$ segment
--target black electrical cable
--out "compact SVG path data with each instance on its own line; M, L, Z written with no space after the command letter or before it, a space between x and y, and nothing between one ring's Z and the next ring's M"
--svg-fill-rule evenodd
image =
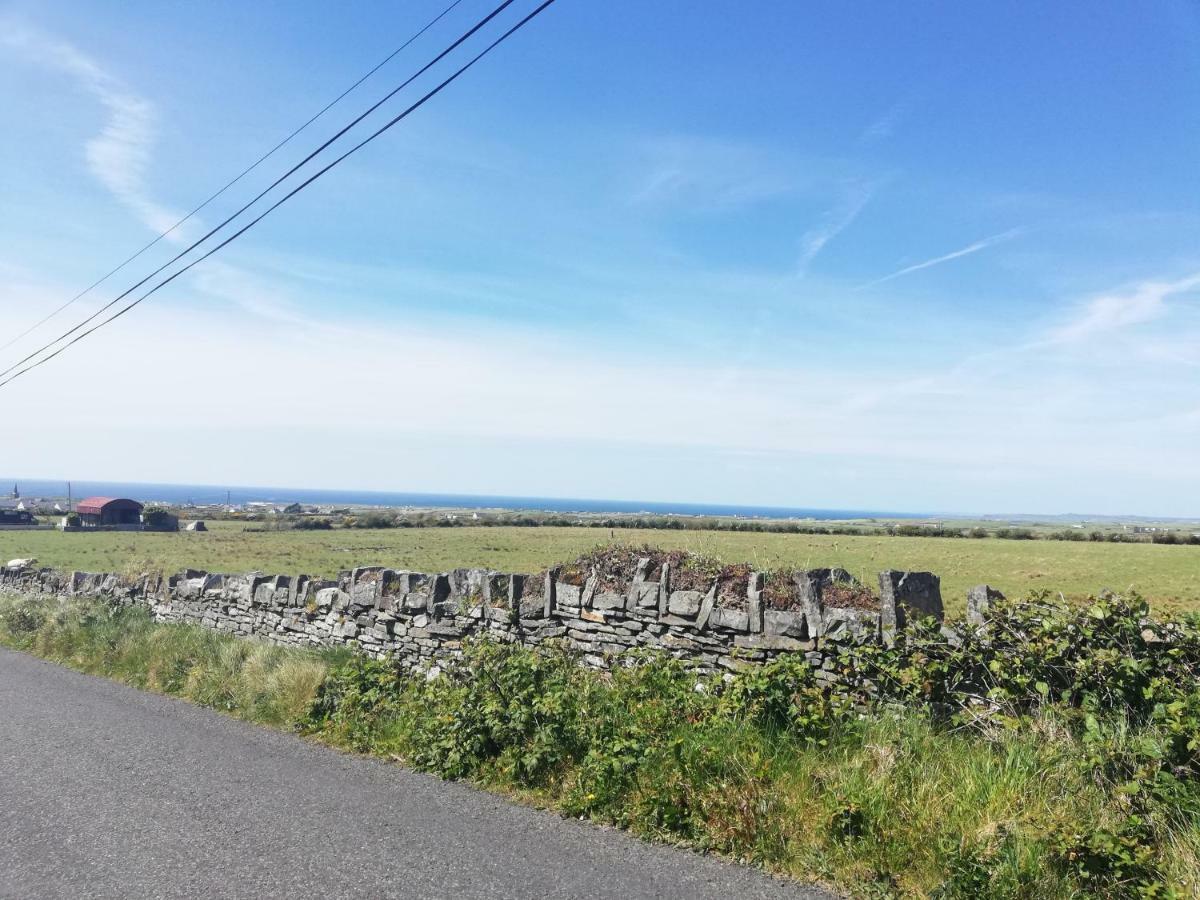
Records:
M239 216L355 126L463 43L515 1L505 0L501 4L419 70L350 122L244 205L200 238L126 290L70 329L0 372L0 377L6 375L76 332L206 241Z
M25 337L99 286L168 236L232 187L287 144L348 95L459 5L464 0L454 0L445 9L315 114L222 187L152 240L89 286L27 329L0 346L0 351L5 350Z
M374 140L424 104L455 80L496 47L555 2L555 0L545 0L539 6L489 45L477 55L413 104L373 133L308 178L240 229L219 244L154 286L148 291L103 321L77 336L48 356L22 369L0 382L1 389L16 378L44 364L92 333L121 317L163 287L239 237L288 200L364 146Z

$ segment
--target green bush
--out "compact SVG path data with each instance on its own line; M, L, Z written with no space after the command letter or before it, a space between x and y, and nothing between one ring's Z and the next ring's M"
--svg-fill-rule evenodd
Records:
M296 518L291 524L291 527L297 530L331 530L333 526L332 520L327 517L319 517L305 516Z
M147 506L141 514L142 521L145 527L150 530L165 530L170 528L177 527L177 521L167 508L159 506Z
M1021 540L1033 540L1037 537L1032 530L1028 528L1022 528L1006 527L995 530L995 536L1002 539Z

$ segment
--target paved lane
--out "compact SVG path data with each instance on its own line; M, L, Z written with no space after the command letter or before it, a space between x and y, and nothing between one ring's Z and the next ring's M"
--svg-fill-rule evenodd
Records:
M513 805L485 793L366 759L352 757L178 701L141 692L0 648L0 898L221 897L574 898L827 898L828 894L695 854L643 843L621 833Z

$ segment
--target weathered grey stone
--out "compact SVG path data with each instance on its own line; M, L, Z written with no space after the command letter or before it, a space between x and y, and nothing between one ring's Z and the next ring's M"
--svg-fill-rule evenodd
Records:
M352 582L348 593L349 597L349 609L356 613L372 607L376 604L378 590L380 586L376 580Z
M659 606L660 586L658 582L647 582L639 584L635 584L630 590L633 597L633 604L631 608L641 611L656 611Z
M599 577L594 571L585 582L580 599L580 606L590 608L599 585Z
M747 585L747 609L749 628L750 633L761 633L764 627L762 593L765 583L765 573L755 572L750 575Z
M669 613L659 617L659 622L680 629L685 629L690 630L695 628L695 620L681 616L673 615Z
M697 614L695 626L698 631L703 631L707 626L712 613L715 607L717 593L719 586L719 582L715 581L710 589L704 596L702 600L700 609Z
M967 623L974 625L985 625L992 602L1004 600L1004 594L988 585L979 585L969 589L967 596Z
M445 575L449 586L449 595L453 598L463 600L469 605L484 603L486 586L491 570L476 567L455 569Z
M675 591L670 594L668 605L668 610L672 615L691 618L696 616L699 612L705 595L698 591Z
M646 579L651 561L649 557L643 557L637 561L630 586L627 595L627 608L632 610L642 603L645 591ZM653 604L657 604L657 593L655 595Z
M761 634L735 635L733 642L735 647L757 650L801 651L813 649L814 645L812 641L805 641L785 636Z
M582 605L582 588L559 581L558 581L554 585L554 599L556 607L563 606L573 606L578 607Z
M767 609L763 611L764 623L764 633L771 635L782 635L799 639L804 639L809 637L806 621L803 614L790 611L784 611Z
M516 609L525 595L527 585L534 576L519 574L513 574L509 576L509 592L508 597L510 607Z
M349 581L352 586L363 581L379 581L382 573L385 567L376 565L374 566L368 566L358 567L351 570Z
M904 627L909 620L932 616L939 622L943 620L944 614L940 590L940 578L928 572L906 572L887 570L879 574L881 609L881 626L884 636L888 637Z
M718 606L714 608L709 619L709 626L714 629L721 629L738 632L745 632L749 630L749 616L746 611L729 609Z
M874 611L850 608L826 607L823 611L823 638L832 641L849 641L862 642L878 635L880 626L880 614Z
M593 597L591 605L594 609L603 610L623 609L626 604L626 597L610 591L599 592L598 590Z

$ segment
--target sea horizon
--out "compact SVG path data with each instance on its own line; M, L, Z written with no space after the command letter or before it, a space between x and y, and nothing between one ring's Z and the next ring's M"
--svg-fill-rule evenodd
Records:
M656 501L427 492L366 490L339 488L310 488L89 480L71 481L71 496L75 501L92 496L124 496L144 502L162 502L174 505L248 504L255 503L397 507L521 510L562 513L679 515L830 520L868 518L924 518L934 514L915 512L718 503ZM11 485L16 485L22 497L59 499L67 497L67 480L9 477L0 478L0 497L7 496Z

